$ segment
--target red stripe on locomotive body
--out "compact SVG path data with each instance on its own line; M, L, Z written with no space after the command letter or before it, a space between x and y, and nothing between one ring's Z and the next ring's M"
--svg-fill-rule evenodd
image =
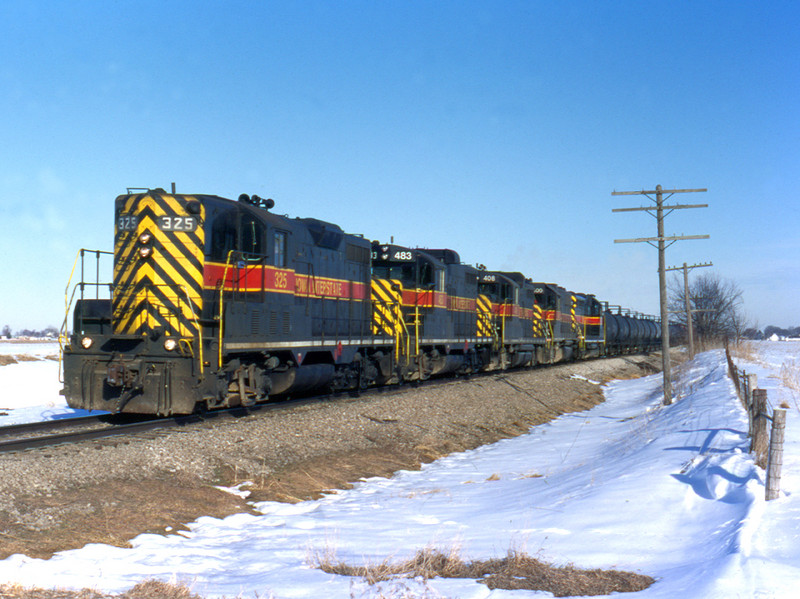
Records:
M233 268L224 264L214 263L206 263L204 270L204 289L217 289L225 276L225 290L235 290L245 292L272 292L292 294L297 296L319 298L335 298L361 300L366 299L366 285L360 282L298 274L292 270L260 265L247 266L243 268Z
M402 303L404 307L443 308L448 308L448 296L446 293L430 290L413 290L403 289L402 294Z
M366 299L366 285L360 282L295 274L295 294L299 296L324 297L327 298L331 297L362 300Z
M531 320L534 318L534 309L530 308L525 308L521 306L512 304L492 304L492 311L495 316L510 318L517 318Z
M469 312L475 312L477 308L477 298L468 298L448 296L448 309L456 311Z
M508 318L513 317L518 315L517 312L518 306L511 304L493 304L493 311L496 316L504 317Z
M550 321L558 321L566 323L572 323L571 317L569 314L558 312L554 310L548 310L543 312L545 320Z
M580 314L577 318L579 323L580 324L588 326L598 326L602 325L602 317L596 316L592 317L588 316L580 316Z
M403 289L402 294L402 307L441 308L453 311L470 312L475 312L477 309L477 298L467 298L455 296L451 296L446 293L431 290L409 289Z

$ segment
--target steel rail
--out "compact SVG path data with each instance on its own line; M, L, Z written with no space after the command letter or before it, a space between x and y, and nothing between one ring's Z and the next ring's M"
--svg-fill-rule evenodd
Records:
M44 432L66 428L70 426L80 426L102 422L102 418L108 415L104 414L102 415L93 415L70 418L14 424L4 426L0 426L0 438L21 433Z

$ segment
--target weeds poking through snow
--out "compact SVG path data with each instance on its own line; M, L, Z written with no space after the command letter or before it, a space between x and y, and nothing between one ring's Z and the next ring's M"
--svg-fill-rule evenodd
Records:
M762 362L754 346L751 342L741 341L734 344L730 347L730 352L735 358L752 363L762 363Z
M105 594L90 589L76 590L27 588L17 584L9 585L0 585L0 599L7 599L202 599L202 597L191 592L189 588L184 585L178 585L156 580L147 580L136 585L125 593L119 594Z
M369 585L401 579L416 578L426 581L433 578L473 578L492 589L521 590L540 590L552 593L556 596L587 595L605 595L615 592L635 592L649 587L655 580L651 577L634 573L611 570L582 570L571 565L563 566L554 566L515 550L510 550L504 558L464 562L457 547L444 551L430 547L419 551L410 559L394 563L388 558L379 563L362 566L352 566L336 559L335 555L328 548L323 555L313 555L313 565L329 573L362 578Z
M781 366L780 375L781 381L783 385L795 391L800 391L800 367L794 359L789 361L784 361Z

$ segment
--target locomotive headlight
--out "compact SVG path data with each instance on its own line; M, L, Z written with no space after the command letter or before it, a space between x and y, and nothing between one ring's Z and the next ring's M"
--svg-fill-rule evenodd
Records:
M87 349L87 350L91 348L93 344L93 340L92 338L87 336L88 337L83 337L80 342L81 346L85 349Z
M170 351L171 351L175 350L178 344L177 340L173 338L167 338L164 342L163 346L165 350Z
M147 232L143 232L138 239L140 246L138 250L139 255L143 259L149 258L153 254L153 249L151 245L152 237L151 233Z

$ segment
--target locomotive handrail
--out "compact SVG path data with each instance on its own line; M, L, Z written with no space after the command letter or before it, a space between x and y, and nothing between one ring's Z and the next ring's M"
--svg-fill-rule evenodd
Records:
M224 312L224 295L229 269L233 264L232 259L235 255L243 260L249 259L262 262L262 265L266 264L267 254L246 253L236 250L229 250L226 260L225 267L222 278L219 283L219 291L220 295L218 316L219 324L218 361L218 368L222 369L223 357ZM263 272L262 270L262 294L265 288ZM233 291L233 282L231 282L231 291Z
M193 305L189 296L188 288L184 285L180 285L180 287L183 291L186 298L187 304L192 314L192 319L198 332L198 357L201 377L204 374L204 365L203 361L204 357L203 350L203 336L202 327ZM189 344L192 357L194 357L194 353Z
M109 255L113 256L113 252L100 250L86 250L85 248L81 248L77 253L71 270L65 290L65 307L69 307L71 300L69 296L69 288L76 269L79 257L81 260L81 281L80 285L85 285L100 286L99 279L99 267L100 255ZM83 281L84 275L84 256L87 251L95 254L96 260L96 279L95 283L86 283ZM102 286L107 284L111 287L112 283L103 283ZM73 298L74 296L74 287L73 289Z
M220 288L219 313L219 331L218 354L218 369L222 369L223 357L223 340L224 318L224 309L223 309L225 285L227 280L227 276L228 270L231 264L231 259L235 252L234 250L229 250L223 275Z
M70 309L75 298L76 291L80 286L81 294L81 299L83 299L83 291L86 286L94 286L96 289L96 298L99 299L99 287L108 285L110 295L113 291L113 282L109 283L100 283L99 278L99 271L100 255L107 255L113 256L113 252L101 250L89 250L82 248L77 252L65 289L65 316L60 329L58 337L59 349L59 382L64 383L63 370L63 355L64 347L68 338L68 326ZM96 261L96 278L95 283L88 283L84 281L84 257L87 252L94 253ZM79 260L81 260L81 281L72 287L72 293L69 292L71 283Z
M71 298L68 293L68 287L65 293L65 316L58 335L59 351L59 382L64 383L63 370L63 354L64 346L68 338L68 329L69 312L77 287L77 283L73 289Z
M501 332L500 346L501 352L505 345L505 321L506 311L505 307L509 305L514 305L512 304L508 304L506 300L501 306L501 328L500 326Z
M414 321L415 329L415 354L419 361L420 349L420 333L419 329L420 323L419 304L418 300L415 304L415 323ZM407 363L411 361L408 359Z
M410 363L410 337L409 333L408 328L402 316L402 307L397 307L400 312L400 322L402 326L403 332L403 336L405 343L405 351L404 351L407 367ZM397 338L396 342L398 347L398 354L399 356L402 349L403 340ZM419 338L417 335L417 345ZM417 350L417 354L419 353Z

